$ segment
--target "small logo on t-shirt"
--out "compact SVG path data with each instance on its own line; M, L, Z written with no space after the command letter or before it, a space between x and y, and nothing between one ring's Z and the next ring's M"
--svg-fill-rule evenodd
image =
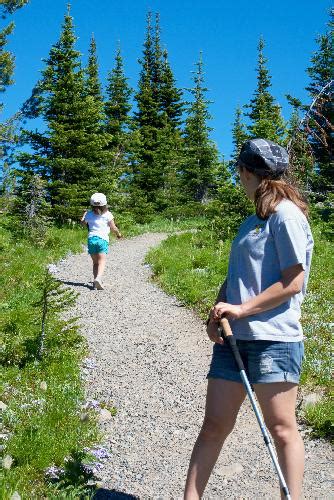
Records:
M264 229L265 225L264 223L260 223L262 224L257 224L253 230L250 232L252 233L256 235L257 235Z

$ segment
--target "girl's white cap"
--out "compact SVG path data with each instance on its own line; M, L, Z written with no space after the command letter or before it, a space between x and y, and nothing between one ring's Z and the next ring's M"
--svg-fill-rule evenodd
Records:
M90 201L91 206L105 206L107 205L107 201L106 196L102 193L95 193L91 196Z

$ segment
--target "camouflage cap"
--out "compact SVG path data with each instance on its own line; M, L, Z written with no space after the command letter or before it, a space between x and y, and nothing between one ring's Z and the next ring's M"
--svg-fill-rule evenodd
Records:
M275 179L280 178L288 168L289 162L289 156L287 151L282 147L269 140L261 139L260 138L246 141L242 147L240 153L237 163L237 166L245 167L248 170L260 176Z

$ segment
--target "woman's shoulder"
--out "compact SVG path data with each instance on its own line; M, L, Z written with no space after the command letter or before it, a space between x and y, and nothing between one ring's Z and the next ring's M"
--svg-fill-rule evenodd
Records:
M303 222L307 222L307 218L299 207L294 203L288 199L284 199L277 205L274 213L270 217L273 221L278 222L282 222L286 220L292 219L297 220Z

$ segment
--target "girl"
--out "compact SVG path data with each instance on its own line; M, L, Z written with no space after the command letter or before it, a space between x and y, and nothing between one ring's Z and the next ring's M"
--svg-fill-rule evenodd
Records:
M303 443L298 431L295 414L295 407L301 364L303 356L302 329L299 321L301 304L306 291L313 245L313 239L307 219L307 206L294 186L281 179L288 166L288 155L285 149L268 140L255 139L246 142L242 147L238 162L240 180L247 195L255 204L256 214L251 216L242 224L232 245L227 278L221 288L215 306L211 309L207 325L208 336L214 343L212 360L209 372L205 415L203 425L193 450L189 467L185 491L185 500L201 498L210 475L226 438L233 429L239 409L245 397L245 391L232 355L217 331L220 316L226 316L229 320L245 365L250 382L253 386L267 426L274 440L279 462L293 500L300 499L304 466L304 452Z
M92 207L92 211L85 211L81 219L81 223L88 226L88 252L91 256L93 263L94 289L103 290L103 286L101 278L104 271L106 260L106 255L109 249L109 237L110 229L116 234L117 238L121 238L121 234L114 222L113 216L108 210L106 196L102 193L94 193L90 200L90 204Z

